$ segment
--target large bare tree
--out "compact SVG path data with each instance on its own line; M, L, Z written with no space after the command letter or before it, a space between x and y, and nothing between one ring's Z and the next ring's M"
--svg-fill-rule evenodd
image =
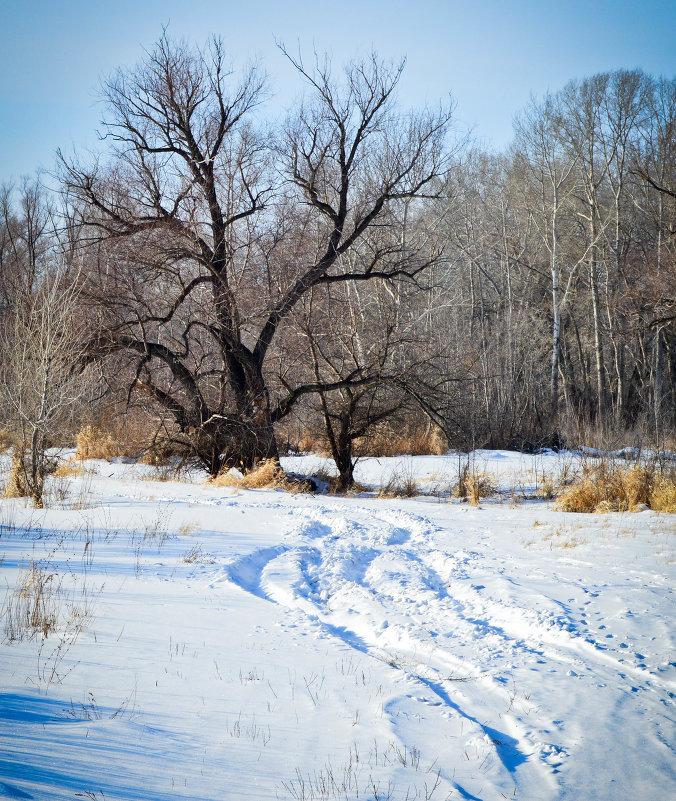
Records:
M254 66L238 78L227 68L221 43L216 39L201 51L163 37L141 65L129 72L121 72L104 85L110 115L104 127L111 147L107 161L88 166L62 159L62 176L78 220L91 237L87 291L99 307L102 323L95 343L99 353L123 354L131 371L130 391L144 390L174 418L178 438L190 445L213 474L225 463L250 466L257 458L277 456L273 427L306 393L329 389L314 382L294 384L272 398L266 368L280 329L289 323L296 304L309 292L338 282L376 280L415 275L428 264L393 238L352 263L342 257L361 246L366 232L380 223L387 229L387 212L407 199L435 194L448 157L445 146L450 110L403 115L396 111L393 96L403 65L389 66L374 58L349 65L337 82L327 61L306 69L301 60L288 58L309 91L298 112L290 115L283 133L269 140L256 131L256 109L265 96L265 80Z

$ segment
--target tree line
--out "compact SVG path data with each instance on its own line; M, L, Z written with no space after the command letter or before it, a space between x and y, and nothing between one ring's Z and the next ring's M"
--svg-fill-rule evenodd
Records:
M30 461L46 445L114 401L142 411L166 446L196 457L213 476L225 467L251 468L258 460L277 458L284 443L308 435L323 443L338 465L341 490L351 486L354 457L378 437L433 428L449 447L543 447L583 440L591 431L631 433L659 444L674 433L676 401L676 80L626 70L595 75L531 102L515 121L514 142L500 154L453 135L452 107L402 112L394 96L404 63L387 63L374 56L339 69L317 55L310 65L284 51L306 91L301 102L274 126L263 116L267 79L256 66L235 73L218 38L199 49L163 36L137 67L117 72L102 86L107 108L102 149L96 158L59 156L59 193L46 193L35 180L4 188L0 200L0 325L2 340L3 425L19 437L33 484L42 468Z

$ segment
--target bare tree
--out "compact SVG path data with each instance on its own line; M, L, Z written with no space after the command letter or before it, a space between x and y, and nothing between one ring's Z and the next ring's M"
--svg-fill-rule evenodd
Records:
M36 507L42 508L45 477L50 463L46 449L74 433L74 424L83 411L85 400L91 393L91 367L84 366L87 338L86 323L79 314L79 292L75 284L57 275L45 277L33 293L26 292L20 297L16 297L13 312L0 333L2 356L0 363L0 395L4 418L17 444L15 454L18 479L28 492Z
M339 474L336 491L347 491L354 483L354 447L356 442L369 437L376 426L389 418L404 405L405 395L395 384L395 379L405 384L406 377L405 362L410 366L413 359L410 348L413 344L413 333L403 321L409 309L400 293L395 294L390 287L381 283L354 286L349 284L338 285L315 299L312 292L306 298L304 318L300 326L304 333L308 355L305 360L317 386L326 388L319 391L311 398L323 423L324 434ZM349 325L340 324L340 320L347 320Z
M403 116L395 111L393 94L403 67L388 67L375 58L348 66L341 82L334 82L327 62L307 71L300 60L290 60L309 87L310 95L273 149L255 132L252 112L264 97L265 79L252 67L238 80L225 67L223 48L217 40L201 51L163 37L141 66L106 83L106 94L112 115L106 126L113 145L111 165L87 167L63 160L63 180L80 220L99 245L96 259L90 258L88 291L101 307L104 322L97 341L98 352L124 354L134 372L129 391L143 390L174 417L179 441L189 444L213 474L225 463L249 466L259 458L277 456L273 426L306 394L332 388L309 383L292 385L272 399L267 368L280 329L290 324L293 309L309 291L334 284L416 275L428 264L392 243L374 252L354 270L341 258L361 245L365 232L382 220L388 208L409 198L434 194L448 159L445 143L450 111ZM273 174L283 176L285 193L274 192Z
M10 184L0 187L0 311L12 308L15 297L24 292L30 293L47 271L54 254L53 245L56 235L56 226L52 204L37 179L24 177L17 186Z
M565 204L576 184L571 180L576 163L576 156L567 157L560 135L560 114L557 97L547 95L539 105L534 99L515 125L515 139L518 165L532 175L536 185L535 197L527 201L527 212L532 215L549 256L549 265L551 276L552 339L550 374L550 411L555 425L558 425L559 397L559 377L561 357L561 311L566 295L562 282L561 251L561 227Z

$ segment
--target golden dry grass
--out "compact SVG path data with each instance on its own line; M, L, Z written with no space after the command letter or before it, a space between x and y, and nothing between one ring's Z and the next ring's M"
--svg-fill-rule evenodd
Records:
M76 437L77 448L75 458L79 460L96 459L108 460L115 457L140 458L141 462L153 466L166 466L177 451L169 442L167 429L156 420L140 415L137 410L129 414L124 414L112 409L109 415L91 423L83 428Z
M12 467L7 482L3 492L3 497L8 498L20 498L29 497L30 493L24 479L21 463L21 457L19 453L14 453L12 460Z
M331 458L331 454L329 446L325 438L313 436L306 434L299 439L297 447L299 452L304 453L312 453L325 458Z
M408 455L442 455L448 451L448 444L442 432L436 427L429 429L414 427L403 430L385 423L378 426L366 436L354 440L354 452L356 456L377 457L392 457ZM296 439L298 452L311 453L327 458L331 458L330 447L325 435L306 433Z
M393 457L407 455L443 455L448 449L448 445L441 431L437 428L427 429L395 430L385 423L367 437L355 441L354 449L356 455L365 456Z
M282 489L291 493L306 492L312 492L314 488L311 482L307 480L292 478L287 475L276 460L270 459L261 462L254 468L243 475L237 472L228 470L224 471L210 481L212 486L221 487L227 487L239 489Z
M58 477L66 477L79 476L83 474L85 470L84 465L78 463L74 459L70 459L63 462L58 466L54 472L54 475Z
M496 494L497 488L490 478L488 474L474 472L470 470L469 466L465 465L460 471L458 476L458 480L453 490L453 495L456 497L466 499L474 506L478 506L481 498L485 498L490 497Z
M76 441L76 450L75 459L79 460L100 459L107 460L117 456L121 455L121 443L112 433L97 426L87 425L77 434Z
M486 498L495 495L497 489L486 473L479 474L470 474L466 480L470 504L477 507L481 498Z
M536 497L546 500L551 500L557 497L558 490L557 489L557 484L552 476L544 476L540 485L535 492Z
M31 561L27 570L20 571L14 592L10 600L6 623L5 633L9 640L19 640L38 634L46 637L56 628L57 616L54 598L55 576Z
M580 478L558 496L558 508L565 512L602 513L621 511L638 511L648 508L658 511L676 513L676 471L652 466L636 465L630 469L602 463L594 467L587 469Z
M668 513L676 514L676 477L673 473L670 475L663 475L658 477L652 488L650 505L653 510Z

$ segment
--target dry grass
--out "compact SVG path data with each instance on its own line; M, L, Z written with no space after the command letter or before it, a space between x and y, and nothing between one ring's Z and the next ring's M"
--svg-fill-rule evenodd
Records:
M139 460L141 464L149 465L153 465L153 472L139 476L139 480L144 481L169 482L172 481L184 481L190 469L191 465L190 459L184 456L173 455L165 459L163 456L153 459L148 452Z
M291 493L308 492L314 492L315 488L313 482L287 475L276 460L271 459L260 462L256 467L244 474L230 469L224 471L210 481L213 486L220 487L229 487L239 489L281 489Z
M58 619L58 607L57 596L60 590L60 585L55 575L31 561L29 567L19 573L17 584L7 606L5 617L5 634L9 641L19 641L40 634L46 638L56 628Z
M76 437L77 449L75 458L79 460L96 459L109 460L116 457L139 458L142 463L157 467L169 465L176 454L176 448L170 441L166 427L155 419L139 414L137 409L126 415L112 409L108 416L83 428Z
M78 463L72 458L61 463L54 472L54 476L59 477L74 477L83 475L85 471L84 465Z
M391 457L407 455L442 455L448 450L448 446L442 434L437 427L424 429L396 430L385 423L367 437L355 441L354 448L356 456L368 456Z
M543 477L541 482L535 493L536 497L546 500L551 500L557 497L557 496L561 490L560 488L561 484L557 489L557 483L552 476L547 475Z
M174 462L175 450L170 446L163 442L156 442L145 450L139 460L141 464L152 466L157 468L172 467Z
M3 493L3 497L8 498L22 498L30 496L30 492L25 482L22 467L22 459L20 453L15 452L12 459L12 467L5 487Z
M382 487L378 493L378 497L385 498L411 498L422 494L412 464L403 464L396 468Z
M436 427L414 426L398 426L386 423L377 426L367 436L354 440L354 452L356 456L379 457L390 457L410 455L442 455L448 451L448 444L442 432ZM291 438L292 450L303 453L312 453L325 458L331 458L330 447L325 435L308 432Z
M479 474L470 474L467 479L467 485L469 502L473 506L478 506L481 498L487 498L493 496L497 491L495 486L486 473Z
M542 543L547 543L551 549L557 548L566 549L571 549L588 544L588 541L583 532L578 532L574 529L569 530L565 528L557 528L542 538Z
M496 494L497 490L495 485L491 480L488 474L473 472L466 463L459 472L458 479L453 491L454 496L468 500L472 506L478 506L481 498L485 498L490 497Z
M329 445L325 438L313 436L309 434L305 434L298 440L297 449L299 453L311 453L326 458L331 458L331 454Z
M193 521L181 524L177 529L177 536L187 536L192 534L198 530L198 524Z
M669 475L662 475L658 476L653 485L651 493L651 501L650 505L653 510L668 513L676 514L676 475L672 470Z
M76 441L77 448L76 450L75 459L80 460L99 459L108 460L116 456L123 455L120 441L114 436L112 432L93 425L87 425L77 434Z
M676 472L673 468L663 469L657 465L636 465L631 468L619 467L603 462L595 466L585 469L581 477L558 496L558 506L562 511L588 513L602 513L620 511L638 511L648 508L658 511L676 513Z

